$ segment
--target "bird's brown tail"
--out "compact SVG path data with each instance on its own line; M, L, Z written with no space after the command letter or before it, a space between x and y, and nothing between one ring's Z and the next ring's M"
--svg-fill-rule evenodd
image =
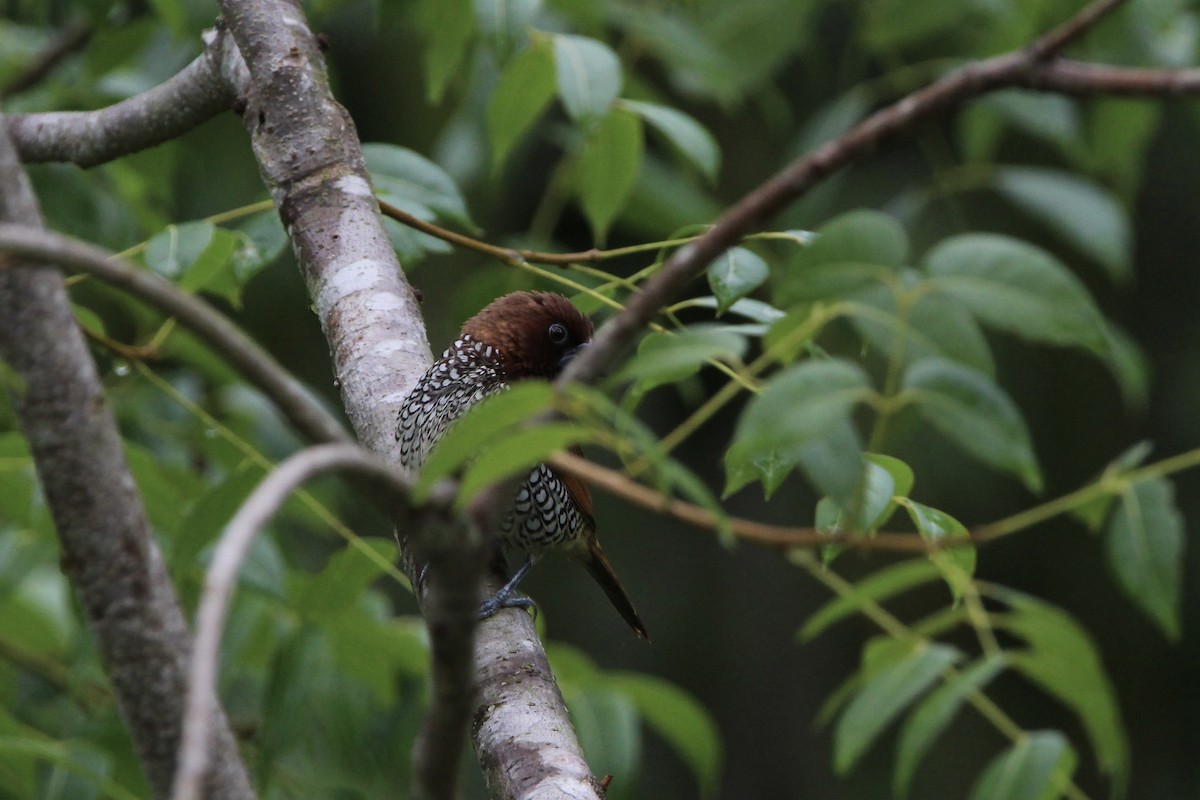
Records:
M611 565L600 546L593 536L589 544L589 555L584 560L585 566L596 581L603 589L614 606L638 636L650 641L650 637L628 595L619 581Z

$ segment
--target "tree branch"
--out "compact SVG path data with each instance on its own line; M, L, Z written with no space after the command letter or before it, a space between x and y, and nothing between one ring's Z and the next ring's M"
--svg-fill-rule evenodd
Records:
M400 461L394 433L398 410L431 359L417 304L389 245L351 120L330 95L321 55L298 6L281 0L222 0L222 10L251 75L243 117L263 177L289 234L330 346L347 413L362 444L394 464ZM414 775L432 775L427 769L453 770L459 759L443 755L459 751L468 721L486 775L492 786L550 784L560 776L588 774L560 695L548 670L527 671L527 665L546 664L529 615L505 611L478 627L474 650L471 639L479 593L475 582L438 580L439 574L471 575L479 563L472 547L444 555L454 563L431 562L430 590L453 594L423 601L434 657L432 668L436 690L424 720L417 760L441 752L442 764L415 764ZM445 702L474 692L471 670L460 670L461 663L474 663L474 674L481 676L472 716ZM552 762L537 757L547 736L554 738L561 756ZM525 726L527 708L541 713L545 726L536 730ZM399 535L424 546L422 531L399 529ZM447 797L445 783L431 790ZM419 778L414 793L426 791ZM470 543L470 528L461 534ZM454 716L456 725L441 724ZM518 661L512 653L529 654Z
M657 274L643 285L641 291L631 297L624 311L615 315L597 331L592 345L571 362L558 380L560 386L573 381L590 382L605 372L634 337L709 263L769 217L837 171L859 159L912 126L970 98L1001 88L1027 85L1050 58L1119 4L1122 0L1098 0L1026 48L962 67L867 117L843 135L800 158L729 208L703 236L676 251Z
M1059 59L1039 67L1024 76L1020 85L1035 90L1088 96L1093 95L1118 95L1151 97L1178 96L1200 93L1200 69L1164 69L1123 67Z
M349 437L340 421L327 411L311 393L270 355L228 319L199 298L183 291L170 282L103 249L69 237L34 228L0 223L0 251L94 275L129 292L185 325L221 354L252 384L261 389L299 433L315 442L349 441Z
M183 713L182 697L186 684L186 660L190 645L186 625L160 553L150 532L97 371L74 319L59 272L19 262L0 270L0 354L18 378L7 383L61 542L63 571L75 587L154 797L167 797L175 767ZM32 191L0 116L0 221L38 227L42 222ZM226 718L218 710L213 721L215 759L204 783L213 797L248 800L254 796Z
M218 542L206 576L204 590L197 610L195 646L190 660L188 690L179 761L171 800L199 800L203 777L210 761L211 721L219 712L216 690L220 642L238 571L255 536L279 510L295 490L312 479L328 472L350 472L362 477L397 502L391 507L407 509L411 483L358 444L332 444L308 448L286 459L254 490L227 525Z
M228 38L223 32L208 31L205 51L175 76L145 92L102 109L85 112L51 112L13 115L7 118L6 124L22 161L27 163L46 162L71 162L83 167L90 167L173 139L233 106L236 82L229 78L237 73L235 49L226 46Z

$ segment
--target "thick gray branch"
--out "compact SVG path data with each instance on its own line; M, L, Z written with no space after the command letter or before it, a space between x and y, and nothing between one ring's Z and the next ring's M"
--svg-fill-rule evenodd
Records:
M223 0L222 10L251 75L243 117L263 176L285 224L329 342L347 413L362 443L391 463L399 463L394 431L399 406L431 360L419 309L390 248L365 170L357 136L345 111L330 96L322 60L299 7L280 0ZM437 593L424 606L433 646L435 690L417 754L415 794L453 797L453 772L458 760L445 754L457 752L471 716L462 712L473 708L474 733L485 771L500 797L509 775L522 776L521 787L545 784L555 775L584 776L588 771L549 670L528 669L528 664L545 660L529 617L509 611L478 627L475 651L470 645L478 592L470 576L478 571L478 555L469 530L457 530L466 548L438 553L428 575ZM470 665L485 678L471 704L460 701L472 695ZM525 711L538 706L545 727L531 731ZM554 759L536 759L548 735L557 741ZM509 652L540 654L535 658L511 659ZM419 531L400 529L401 536L420 540Z
M61 276L56 270L19 263L0 270L0 355L16 374L9 389L61 542L63 569L76 590L155 798L169 794L181 731L187 654L190 648L189 634L159 551L151 536L95 366L74 320ZM211 796L239 800L254 797L226 719L218 710L212 719L214 763L205 785ZM0 129L0 220L30 226L41 225L40 213L4 126Z
M205 51L180 72L165 82L143 93L99 110L84 112L51 112L14 115L7 118L7 128L23 162L71 162L84 167L93 166L173 139L233 106L235 95L222 62L226 57L227 35L209 32Z

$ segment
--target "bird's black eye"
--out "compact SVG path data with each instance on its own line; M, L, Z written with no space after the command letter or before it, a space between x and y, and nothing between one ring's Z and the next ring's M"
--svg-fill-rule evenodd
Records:
M552 343L559 345L566 343L569 333L566 327L562 324L557 322L551 324L548 329L548 335Z

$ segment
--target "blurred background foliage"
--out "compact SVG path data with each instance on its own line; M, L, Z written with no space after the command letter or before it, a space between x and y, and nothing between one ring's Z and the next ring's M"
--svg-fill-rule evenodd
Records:
M662 241L715 215L784 164L952 66L1019 46L1078 10L1076 0L744 0L512 0L320 0L305 5L314 30L327 33L333 90L356 121L380 194L406 211L502 244L564 251ZM898 417L883 448L913 468L913 498L970 526L1000 518L1093 480L1120 452L1148 440L1157 458L1196 447L1199 379L1197 102L1056 96L1004 91L971 103L828 180L770 224L774 231L814 231L854 209L877 209L866 230L895 226L914 265L939 243L969 231L1008 235L1041 247L1075 276L1121 344L1113 352L1037 345L1017 331L990 330L973 366L993 374L1025 421L1034 458L994 470L914 418ZM835 775L834 725L816 726L820 706L857 667L874 625L857 615L809 643L796 641L801 624L830 598L827 590L773 551L737 546L599 495L600 537L656 639L652 647L635 639L573 566L547 562L531 579L556 671L596 774L615 773L612 797L878 797L892 790L894 755L891 743L869 749L846 776ZM223 651L222 692L265 797L387 797L407 784L408 753L423 690L422 632L409 594L381 567L395 556L387 524L331 480L297 497L252 551ZM232 112L169 144L87 171L52 164L29 167L50 226L131 255L190 289L203 291L336 407L326 346L273 212L254 205L266 198L240 122ZM272 462L300 445L264 402L198 341L96 281L78 280L71 290L105 376L151 520L190 612L215 535ZM0 405L0 797L145 797L145 788L81 619L58 569L56 543L10 410ZM975 576L1053 602L1089 632L1113 686L1131 751L1128 797L1188 797L1200 792L1194 753L1200 733L1195 547L1189 547L1172 640L1120 588L1098 539L1080 521L1060 516L981 549ZM91 38L43 81L3 100L6 113L97 108L152 87L195 57L216 9L201 0L6 0L0 27L0 86L5 86L68 25L84 24ZM438 351L472 312L506 290L557 284L388 224L410 280L422 291L430 340ZM1134 0L1069 50L1074 57L1133 66L1195 66L1197 16L1185 0ZM977 716L964 711L915 772L909 797L964 797L1006 741ZM1059 729L1073 742L1079 787L1094 797L1113 786L1087 744L1096 729L1007 671L988 692L1025 730ZM793 278L811 255L794 243L754 242L724 276L753 274L746 291L785 310L823 299ZM658 435L672 430L728 380L713 368L625 400ZM765 504L760 486L743 486L725 501L730 513L799 526L819 520L816 489L792 473ZM718 496L728 481L723 457L745 402L735 400L674 451ZM888 366L867 328L839 318L821 333L820 351L855 359L875 378ZM949 605L949 592L935 581L888 603L896 616L913 621ZM832 569L855 581L893 563L892 556L842 553ZM1173 478L1190 543L1199 513L1194 470ZM655 262L654 250L602 265L628 277ZM683 322L712 319L702 300L677 312ZM691 287L696 298L719 294L720 275ZM561 71L574 62L594 81L571 84ZM480 796L476 767L466 767L470 792ZM597 287L600 276L571 273L571 279Z

